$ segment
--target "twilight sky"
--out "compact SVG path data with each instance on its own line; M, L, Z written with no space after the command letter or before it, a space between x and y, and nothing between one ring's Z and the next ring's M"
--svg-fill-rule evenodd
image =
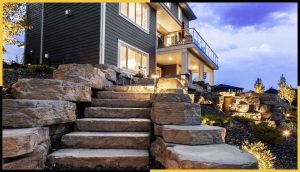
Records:
M247 90L252 89L256 78L261 77L266 89L272 86L277 88L277 84L281 74L285 75L288 84L292 84L293 88L297 86L297 18L297 3L189 3L189 4L198 18L190 23L190 27L195 27L202 36L215 51L219 57L219 70L215 72L215 84L226 84L243 87Z
M243 87L247 90L253 89L253 84L257 77L261 77L266 89L272 86L277 88L277 83L282 73L287 77L287 83L292 84L295 88L297 85L297 17L297 3L189 3L194 12L197 16L197 20L192 21L190 24L191 27L195 27L203 37L219 56L219 70L215 72L215 84L226 84ZM6 46L7 51L4 55L4 59L14 60L17 54L21 60L23 49L13 46ZM19 37L22 40L24 36Z

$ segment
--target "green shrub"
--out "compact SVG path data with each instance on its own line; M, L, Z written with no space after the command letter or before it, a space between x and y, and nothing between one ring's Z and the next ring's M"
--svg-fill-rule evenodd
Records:
M47 65L30 65L29 67L28 65L28 70L29 70L34 73L43 73L52 74L54 69L55 68Z
M229 125L230 125L230 119L226 117L220 117L212 115L203 115L202 118L202 123L205 124L214 126L218 126L225 127Z
M274 163L275 156L274 158L274 156L266 146L261 142L252 143L250 144L247 139L246 142L245 140L242 146L242 149L248 152L257 158L259 165L259 169L273 169Z
M276 128L269 126L270 125L266 122L264 122L257 124L253 125L254 129L255 136L260 140L271 144L275 144L278 143L280 137L280 133Z
M252 123L252 120L248 118L240 116L232 116L233 119L239 122L247 125Z

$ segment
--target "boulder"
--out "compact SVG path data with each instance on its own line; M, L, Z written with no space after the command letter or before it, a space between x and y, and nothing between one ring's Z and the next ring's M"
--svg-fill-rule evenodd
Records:
M260 105L259 108L259 112L262 113L267 113L271 110L270 109L268 105Z
M275 112L271 112L271 120L275 121L277 125L281 125L279 124L285 121L285 115L281 113Z
M154 91L154 86L147 86L131 85L128 85L124 86L113 86L113 90L111 91L120 92L133 92L137 93L135 92L148 93L153 93Z
M34 148L39 144L48 140L49 140L49 132L48 128L44 127L37 127L35 128L12 129L3 129L3 157L6 158L14 157L26 154L33 152Z
M51 136L56 135L58 134L72 131L74 127L74 123L62 123L64 124L60 124L52 125L48 126L49 130L49 135Z
M113 65L105 64L94 64L96 65L92 65L97 68L98 68L105 74L105 78L110 81L115 82L117 81L117 73L120 73L120 69L117 67Z
M156 85L156 89L157 93L187 93L188 87L188 81L184 79L172 78L159 78Z
M201 109L199 104L180 102L156 102L152 104L151 115L151 117L152 121L158 124L164 124L169 125L167 124L173 125L171 124L178 125L195 125L200 124L201 120L201 116L200 113Z
M53 78L59 80L64 80L77 83L80 83L86 86L98 89L102 89L104 86L105 74L99 69L94 67L90 64L62 64L64 65L59 65L58 69L53 72Z
M12 87L12 93L15 98L20 99L26 99L49 100L64 100L78 102L91 102L91 93L92 95L91 87L84 86L84 85L72 82L60 80L48 79L19 79Z
M238 147L225 144L202 145L194 146L165 143L161 138L157 138L151 145L151 152L152 156L154 156L156 161L160 162L166 169L258 169L258 162L256 158L252 155L244 151L239 149Z
M152 94L150 99L151 99L152 102L187 102L191 103L192 101L189 95L190 94L184 94L168 93L155 93L157 94Z
M69 101L45 100L40 100L18 99L3 99L3 128L18 128L37 127L50 125L62 123L74 122L76 119L76 115L75 113L76 107L75 103L67 102Z
M33 152L27 154L22 156L22 157L11 160L4 160L3 167L3 169L8 170L42 170L44 169L47 156L49 147L49 141L46 141L36 146L33 150Z
M244 113L249 112L249 105L247 104L233 104L230 108L230 110L239 112L243 112Z
M112 83L113 82L105 79L104 82L103 90L106 91L112 91L113 89L114 84Z
M204 124L200 125L190 126L166 125L155 125L154 130L155 135L160 136L164 139L163 140L169 143L183 144L188 145L198 145L213 144L217 144L224 143L225 141L226 129L221 127L216 126L202 125Z

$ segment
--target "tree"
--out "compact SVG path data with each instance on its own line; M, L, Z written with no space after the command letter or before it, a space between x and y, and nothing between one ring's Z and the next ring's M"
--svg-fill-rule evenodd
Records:
M279 90L278 94L281 99L283 99L287 100L290 104L290 106L296 97L296 92L292 87L292 86L285 85Z
M261 78L257 78L256 82L255 80L254 88L254 92L257 93L264 93L265 86L263 84Z
M27 29L32 28L25 23L26 8L25 3L3 3L3 26L4 24L3 31L3 42L2 47L4 52L5 50L4 45L11 44L15 45L19 45L23 43L18 40L16 38L16 36L18 36L24 33L26 28Z
M283 74L282 74L279 81L278 80L278 84L279 90L285 86L286 84L286 79Z

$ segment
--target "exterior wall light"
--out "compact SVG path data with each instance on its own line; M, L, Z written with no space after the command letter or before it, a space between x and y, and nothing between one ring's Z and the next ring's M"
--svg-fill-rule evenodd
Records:
M65 16L66 14L68 18L69 17L71 16L71 9L67 9L69 10L65 10Z

